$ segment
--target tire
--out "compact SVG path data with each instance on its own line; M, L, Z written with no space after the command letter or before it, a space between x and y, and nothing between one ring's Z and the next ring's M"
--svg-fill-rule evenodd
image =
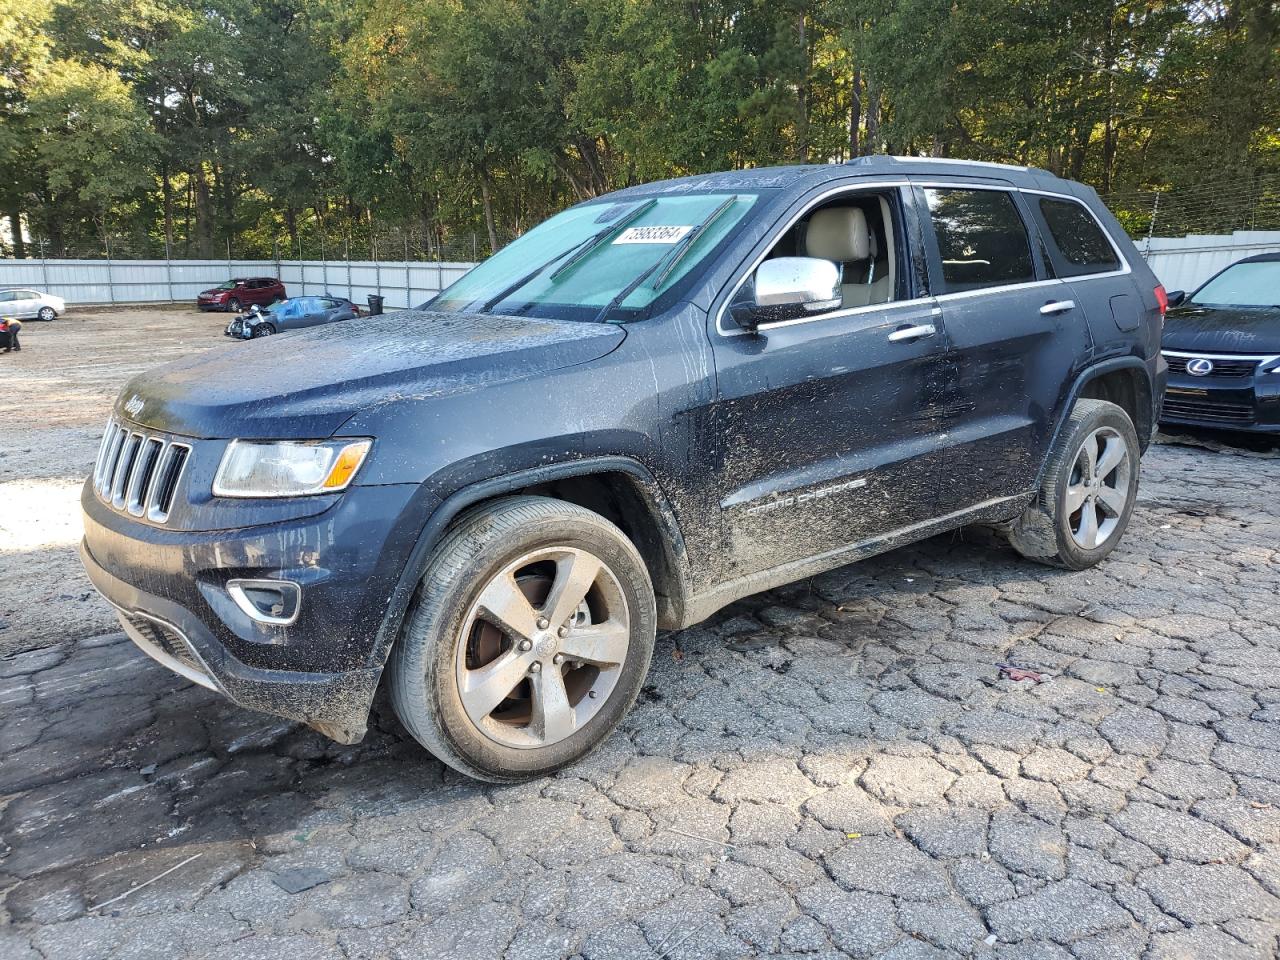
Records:
M1078 399L1053 448L1036 500L1008 526L1006 535L1015 549L1030 560L1078 571L1095 565L1112 552L1120 541L1132 515L1138 489L1141 452L1136 430L1127 412L1116 404L1096 399ZM1090 474L1092 463L1101 467L1101 476Z
M582 758L608 736L633 704L647 674L656 632L656 602L647 569L637 549L615 525L585 508L550 498L523 496L493 501L463 515L447 530L423 576L389 665L391 701L398 716L414 737L442 762L471 777L494 782L516 782L545 776ZM505 609L507 622L526 626L499 629L489 607ZM575 605L573 583L591 575L584 598ZM556 619L570 611L560 628L538 615L559 606Z
M38 309L37 318L42 321L51 322L55 320L57 316L56 311L51 307L45 306Z
M277 332L275 327L269 323L260 323L252 328L250 338L253 339L269 336Z
M237 299L234 298L228 301L227 308L230 312L239 313L242 311L242 303Z

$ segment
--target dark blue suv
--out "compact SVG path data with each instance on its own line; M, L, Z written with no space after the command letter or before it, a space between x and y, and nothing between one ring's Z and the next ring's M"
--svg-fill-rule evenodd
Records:
M149 371L122 390L83 494L85 567L138 646L171 669L250 708L301 720L343 743L359 740L384 672L395 709L412 734L440 759L477 778L514 781L562 768L599 743L630 707L643 683L657 630L688 627L737 599L967 524L995 524L1026 557L1080 570L1115 548L1135 505L1140 459L1156 421L1167 371L1159 351L1165 293L1091 189L1031 168L880 157L839 165L748 170L647 184L582 203L538 226L418 310L370 318L356 339L309 329L234 345Z

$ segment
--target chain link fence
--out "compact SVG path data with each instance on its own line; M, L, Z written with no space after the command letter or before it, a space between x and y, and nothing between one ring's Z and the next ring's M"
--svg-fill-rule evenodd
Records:
M1119 190L1100 197L1140 247L1154 237L1182 237L1188 235L1221 235L1241 231L1259 231L1280 230L1280 173L1241 180L1216 181L1173 191Z
M201 243L193 239L167 239L142 232L108 229L90 237L57 236L30 229L22 251L27 259L93 260L224 260L228 261L263 260L402 262L479 262L517 237L511 231L498 231L494 238L481 231L449 231L426 225L362 221L352 225L322 227L308 220L291 233L248 229L220 235ZM19 253L8 234L0 237L0 258L13 258Z

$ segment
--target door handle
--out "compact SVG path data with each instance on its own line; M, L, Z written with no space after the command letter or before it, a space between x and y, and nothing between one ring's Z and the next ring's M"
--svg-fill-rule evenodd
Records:
M1073 310L1076 306L1073 300L1062 300L1047 303L1040 308L1041 315L1052 315Z
M937 332L934 324L921 324L897 329L888 335L889 342L900 342L932 336Z

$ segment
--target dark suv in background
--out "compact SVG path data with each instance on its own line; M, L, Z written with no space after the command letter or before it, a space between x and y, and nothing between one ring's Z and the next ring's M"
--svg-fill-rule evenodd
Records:
M234 278L198 294L196 304L199 310L209 310L238 312L252 305L265 306L286 299L287 293L284 284L276 278Z
M83 497L85 567L138 646L171 669L248 707L302 720L343 743L360 739L385 665L392 703L411 733L440 759L475 777L509 781L548 773L583 756L621 720L643 684L657 630L693 625L736 599L968 524L996 524L1024 556L1076 571L1101 561L1118 543L1129 519L1167 371L1159 352L1164 291L1091 189L1035 169L878 156L843 165L757 169L653 183L590 200L539 225L419 309L370 318L357 339L335 339L324 327L283 334L168 364L132 380L119 396Z

